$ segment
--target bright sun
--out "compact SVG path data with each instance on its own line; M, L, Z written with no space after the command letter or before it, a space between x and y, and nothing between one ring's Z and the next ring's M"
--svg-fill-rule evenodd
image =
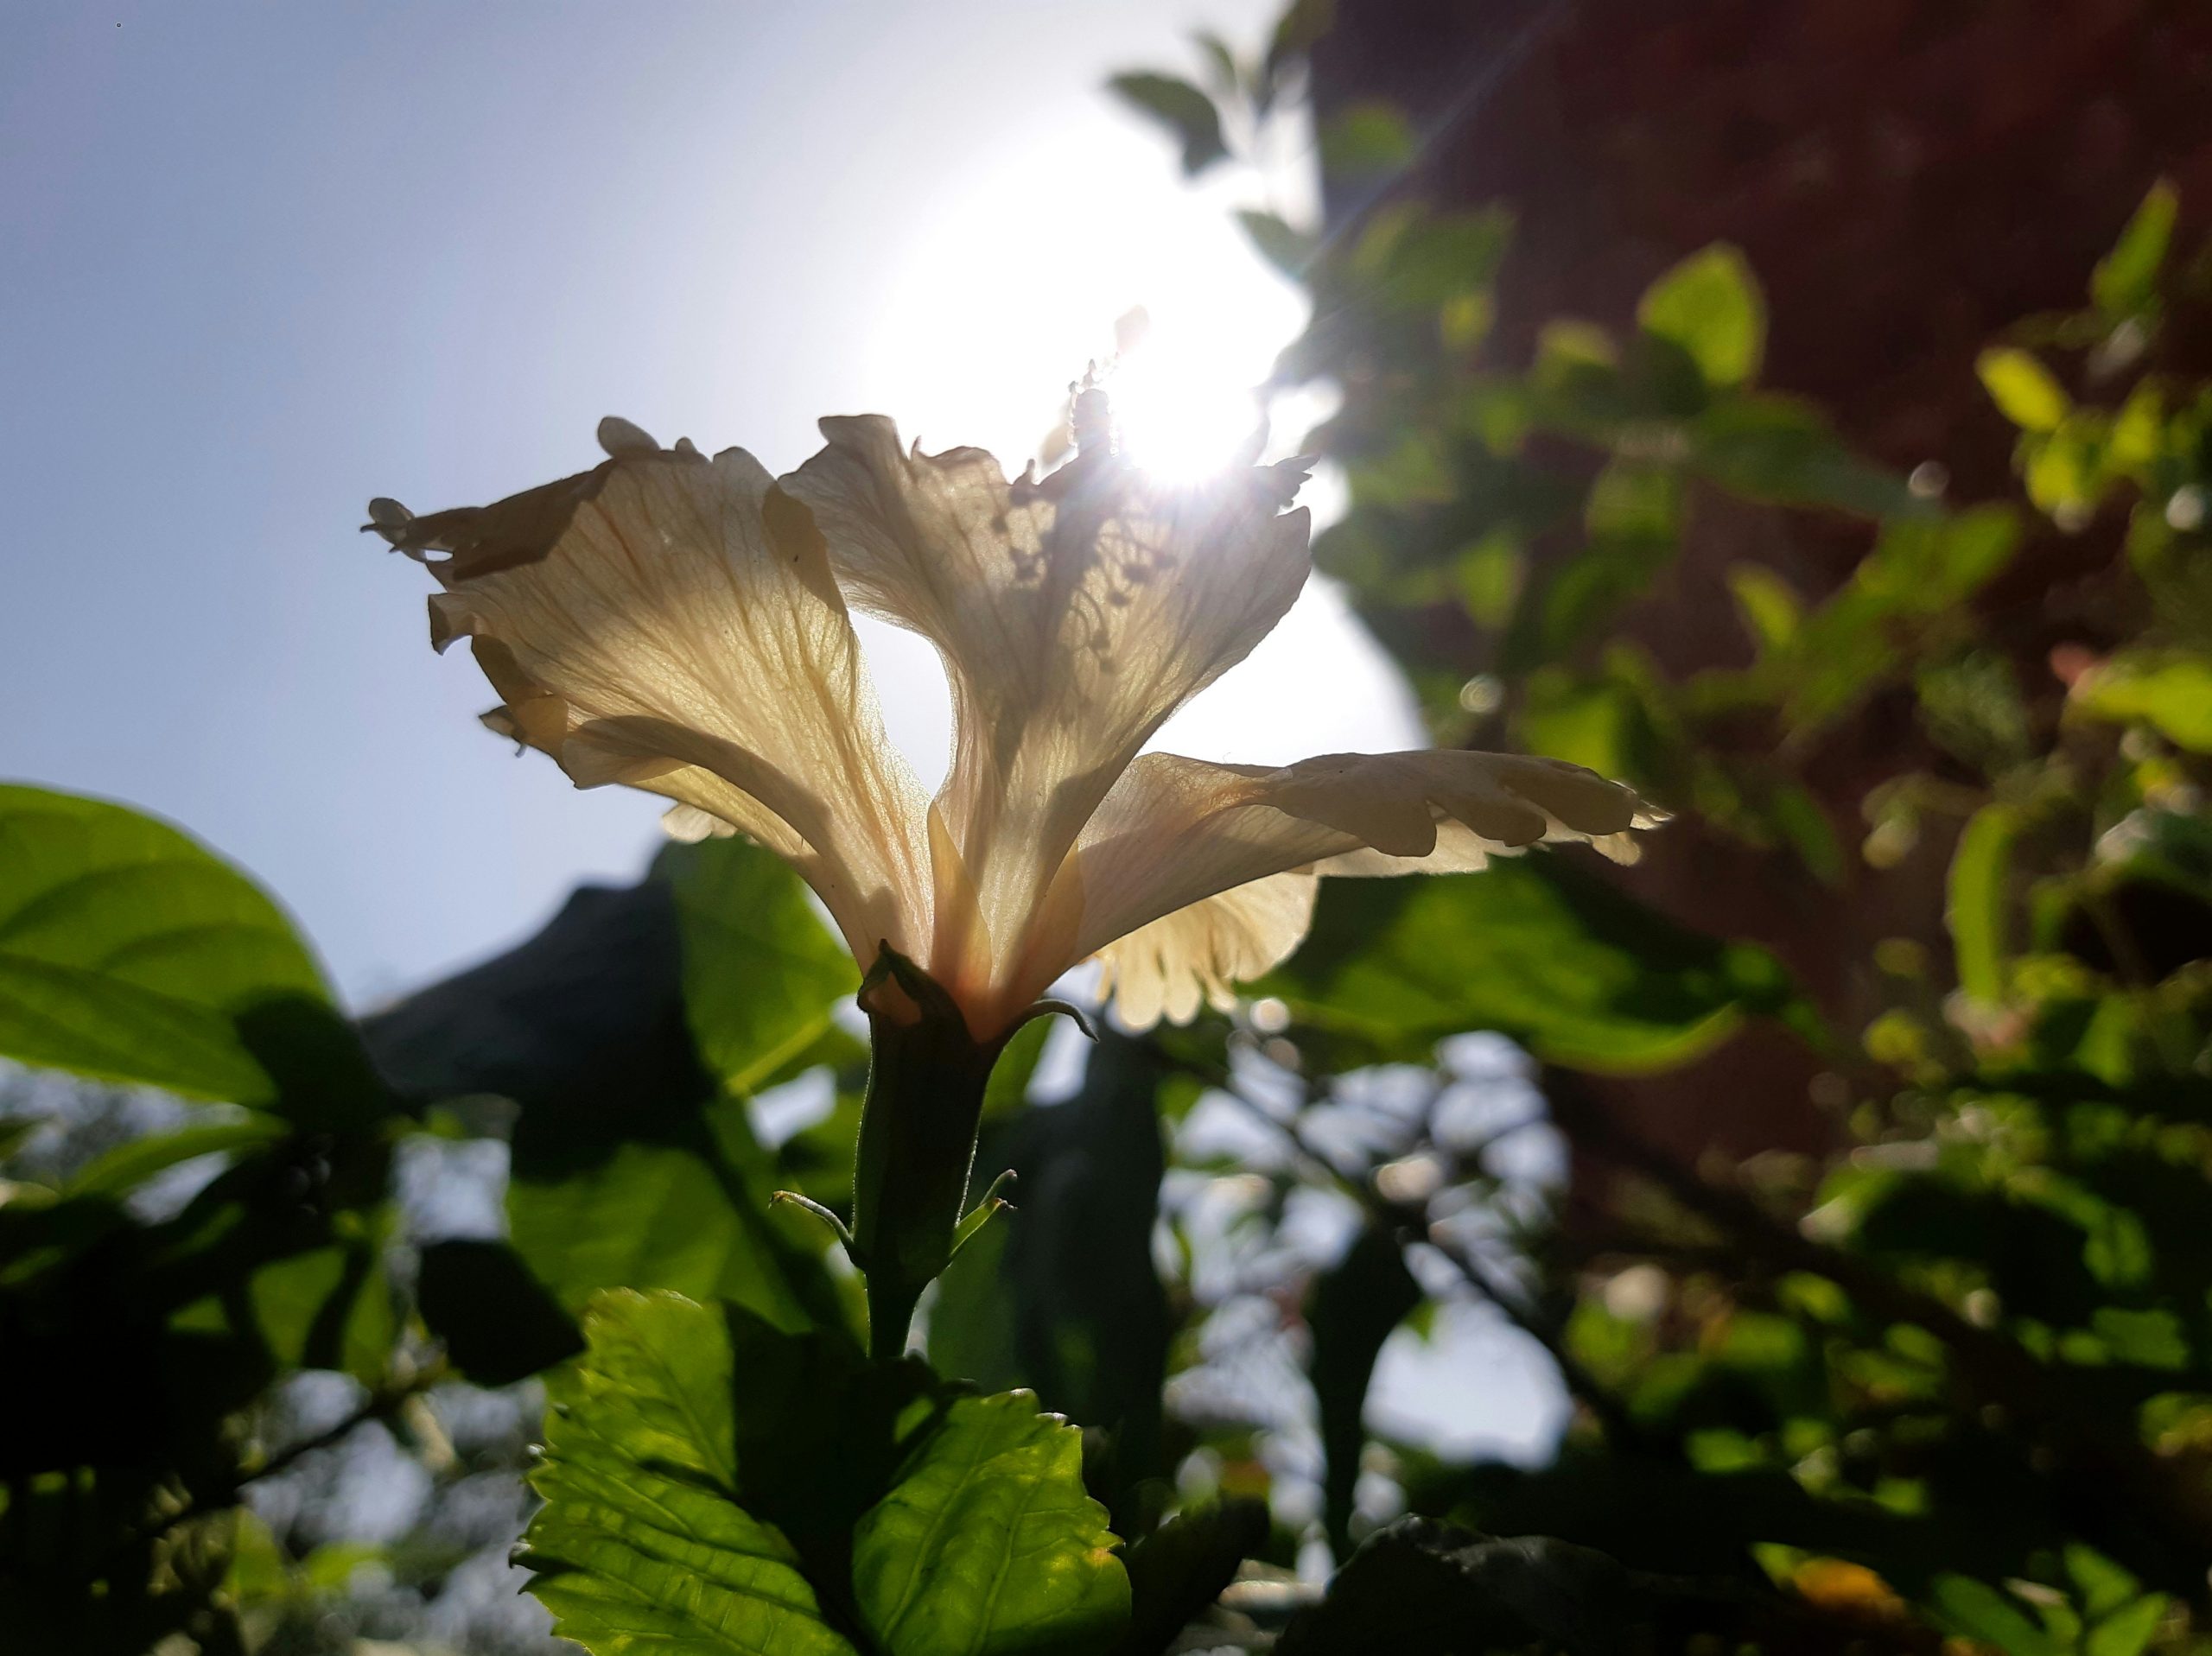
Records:
M1143 339L1126 345L1107 382L1124 447L1143 464L1167 476L1190 477L1229 463L1260 423L1255 391L1305 320L1305 297L1250 248L1218 190L1193 190L1163 169L1154 139L1119 119L1102 122L1084 143L1015 143L957 189L930 203L925 224L902 251L885 290L891 295L870 340L869 373L881 400L927 447L982 442L1017 472L1065 411L1065 388L1094 359L1103 366L1116 353L1116 320L1141 307L1150 320ZM1274 448L1296 443L1303 431L1281 430Z

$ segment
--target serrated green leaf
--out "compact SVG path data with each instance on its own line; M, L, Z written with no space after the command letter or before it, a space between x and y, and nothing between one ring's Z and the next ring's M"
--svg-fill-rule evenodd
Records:
M179 830L119 805L19 785L0 785L0 1051L26 1063L261 1107L275 1102L278 1088L238 1026L241 1016L287 1001L328 1002L321 972L279 908L242 873Z
M830 1626L789 1539L739 1505L732 1346L720 1313L677 1296L622 1291L599 1296L584 1317L587 1355L549 1382L546 1457L530 1479L547 1503L528 1528L519 1558L533 1573L529 1589L555 1614L556 1632L601 1656L627 1656L645 1649L682 1656L853 1656L854 1646Z
M1134 72L1112 76L1108 83L1110 89L1128 103L1168 127L1180 143L1182 171L1192 176L1229 155L1217 108L1204 90L1179 78L1148 72Z
M2038 359L2024 350L2009 346L1987 348L1977 358L1977 372L1999 409L2023 431L2046 432L2056 430L2065 419L2072 405L2068 394Z
M854 1584L859 1611L871 1634L891 1656L995 1656L1020 1652L1071 1653L1109 1646L1128 1620L1131 1589L1103 1509L1084 1492L1081 1432L1058 1417L1039 1413L1033 1393L1018 1392L956 1400L882 1501L863 1517L855 1535Z
M1757 282L1740 251L1724 244L1707 248L1676 264L1650 286L1639 301L1638 321L1645 332L1678 345L1694 362L1708 386L1718 390L1745 384L1757 375L1763 358L1766 326L1764 301Z
M673 890L683 951L683 982L687 1016L702 1059L732 1091L752 1091L822 1037L830 1025L833 1002L857 989L860 974L841 942L817 916L798 875L772 852L735 837L667 847L656 867Z

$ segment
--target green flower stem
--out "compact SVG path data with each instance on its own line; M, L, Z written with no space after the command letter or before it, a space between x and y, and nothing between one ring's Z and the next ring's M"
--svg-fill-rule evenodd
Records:
M858 1136L851 1253L866 1277L872 1356L891 1361L903 1355L913 1311L922 1291L943 1271L951 1255L963 1216L988 1077L1014 1030L977 1043L957 1006L935 980L887 946L863 985L859 1002L871 1021L872 1063Z

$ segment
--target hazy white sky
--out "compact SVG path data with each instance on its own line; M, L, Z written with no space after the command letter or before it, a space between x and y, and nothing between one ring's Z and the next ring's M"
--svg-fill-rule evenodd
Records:
M593 464L594 421L619 411L662 438L746 446L778 470L810 453L817 415L881 409L932 444L982 442L1018 465L1121 310L1144 302L1199 379L1249 384L1300 320L1298 298L1243 250L1222 194L1186 191L1164 141L1117 111L1097 88L1112 69L1187 61L1184 31L1202 23L1249 40L1275 8L1253 0L1033 0L899 5L867 1L302 4L110 1L0 12L0 370L9 429L0 448L0 775L124 799L178 821L257 872L292 906L356 1001L400 990L536 926L580 877L632 878L655 842L655 801L613 790L579 794L537 755L515 759L474 720L490 696L470 664L427 650L422 572L355 533L367 496L391 492L420 511L480 501ZM1259 656L1171 733L1181 752L1262 760L1417 739L1403 694L1327 593L1314 593ZM941 766L943 688L926 650L893 638L878 657L885 703L924 767Z

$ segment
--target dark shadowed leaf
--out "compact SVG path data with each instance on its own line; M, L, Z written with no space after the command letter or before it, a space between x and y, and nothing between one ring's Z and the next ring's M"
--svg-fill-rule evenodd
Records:
M1370 1223L1360 1228L1340 1262L1315 1278L1308 1297L1307 1318L1313 1342L1310 1374L1319 1411L1325 1463L1324 1511L1330 1538L1340 1558L1348 1556L1355 1489L1366 1437L1363 1412L1376 1361L1388 1335L1422 1302L1423 1294L1404 1262L1402 1248L1395 1236Z
M0 785L0 1051L27 1063L257 1106L275 1103L278 1087L238 1031L238 1018L263 1003L294 997L327 1004L327 992L316 965L278 907L242 873L179 830L118 805L24 786Z
M843 1305L820 1257L823 1238L771 1211L771 1164L749 1132L741 1100L728 1096L699 1061L688 1025L677 898L667 883L652 880L626 890L582 889L543 932L510 953L415 996L363 1026L380 1065L407 1094L429 1098L497 1094L518 1103L508 1203L514 1247L558 1302L573 1311L602 1287L657 1287L746 1304L787 1329L842 1320Z
M1629 1656L1650 1643L1638 1615L1638 1596L1625 1570L1602 1552L1544 1538L1487 1539L1417 1518L1401 1520L1370 1538L1339 1572L1323 1602L1293 1620L1276 1647L1279 1656L1480 1656L1494 1649L1559 1648L1573 1656Z
M418 1309L428 1328L444 1342L450 1362L475 1384L492 1387L514 1382L575 1355L584 1348L579 1328L507 1244L474 1239L438 1241L423 1248L416 1291Z
M1129 1628L1116 1648L1116 1656L1154 1656L1166 1648L1192 1619L1205 1612L1234 1578L1243 1560L1259 1552L1268 1539L1270 1520L1264 1501L1234 1498L1185 1510L1130 1548L1125 1562L1131 1583L1132 1615Z

